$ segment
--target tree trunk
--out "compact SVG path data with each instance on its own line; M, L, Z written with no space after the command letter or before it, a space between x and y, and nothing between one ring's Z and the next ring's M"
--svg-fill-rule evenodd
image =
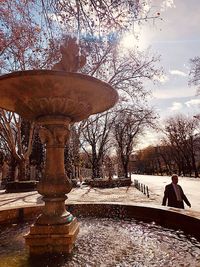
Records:
M192 162L193 170L195 173L195 178L199 177L198 176L198 171L196 165L195 157L193 153L192 152L192 156L191 159L192 157Z
M15 180L15 170L17 166L18 163L15 158L11 155L10 168L9 178L8 181L10 181L10 182Z
M95 178L100 178L101 176L101 172L99 163L97 159L93 159L92 166L92 176L93 180Z
M27 180L26 173L26 168L27 164L26 160L22 159L23 160L18 161L18 169L19 167L18 172L18 181L25 181Z
M128 161L124 161L126 162L123 162L123 173L124 171L123 176L126 178L128 178Z

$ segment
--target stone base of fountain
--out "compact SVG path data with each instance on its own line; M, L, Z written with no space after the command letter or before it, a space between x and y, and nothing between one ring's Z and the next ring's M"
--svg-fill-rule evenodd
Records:
M76 218L73 218L72 222L68 223L69 224L53 225L38 225L36 224L31 226L29 234L25 235L26 243L29 247L30 254L33 255L38 255L46 253L62 253L66 254L71 253L75 241L78 233L79 231L79 223L78 223Z

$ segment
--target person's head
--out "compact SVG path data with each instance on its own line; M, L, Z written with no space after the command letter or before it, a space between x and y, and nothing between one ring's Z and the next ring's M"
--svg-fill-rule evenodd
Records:
M177 174L173 174L171 178L172 179L172 183L177 184L178 182L178 175Z

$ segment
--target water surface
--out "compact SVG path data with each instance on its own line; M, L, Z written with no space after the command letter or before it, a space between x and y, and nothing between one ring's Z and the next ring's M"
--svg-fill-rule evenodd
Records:
M181 266L200 267L200 243L195 238L186 236L180 231L174 231L160 227L154 224L148 224L134 220L128 221L123 220L88 218L79 218L81 225L79 234L73 252L71 256L61 255L47 255L40 257L29 258L27 249L25 247L25 242L23 237L29 230L30 223L18 225L15 224L5 228L1 228L0 243L0 267L6 267L83 267L115 267L166 267L170 266L175 267Z

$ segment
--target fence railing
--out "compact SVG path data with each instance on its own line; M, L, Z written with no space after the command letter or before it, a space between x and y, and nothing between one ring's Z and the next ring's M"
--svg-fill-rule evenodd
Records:
M148 185L147 187L145 184L139 183L139 181L135 179L134 180L134 184L135 188L136 188L149 198L150 197Z

